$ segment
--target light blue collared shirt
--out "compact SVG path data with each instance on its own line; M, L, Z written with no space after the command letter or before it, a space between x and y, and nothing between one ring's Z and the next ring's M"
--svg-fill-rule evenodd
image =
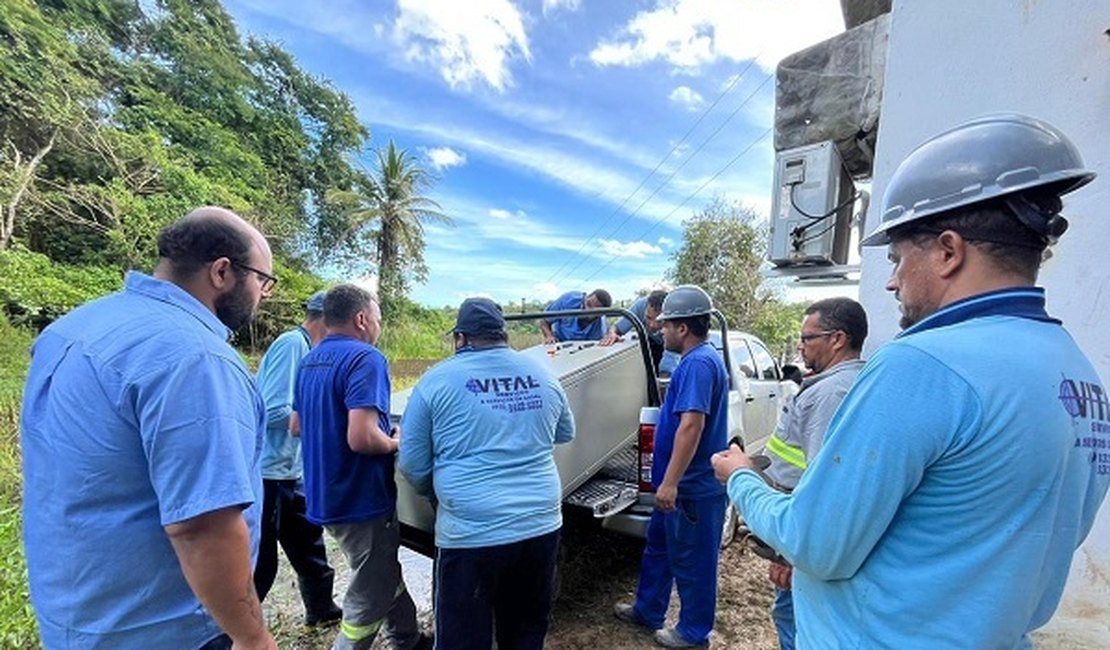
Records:
M262 475L265 480L296 480L301 478L303 473L300 438L290 434L289 429L297 371L301 360L311 349L310 336L301 326L282 334L272 343L260 362L256 379L267 410L267 428L262 457Z
M45 648L196 648L222 632L188 586L164 527L226 507L240 507L251 532L252 557L257 549L261 500L260 451L266 411L250 374L237 353L227 344L228 330L209 309L177 285L131 271L123 291L86 304L52 324L36 340L24 395L21 429L24 483L23 518L31 597Z

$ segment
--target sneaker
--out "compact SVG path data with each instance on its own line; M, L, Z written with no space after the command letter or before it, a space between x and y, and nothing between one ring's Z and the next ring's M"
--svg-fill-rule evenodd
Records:
M675 628L668 627L655 631L653 638L654 642L661 646L669 648L683 648L704 647L708 647L708 641L698 643L689 641L680 635Z
M614 614L616 618L626 623L643 628L652 632L657 629L649 624L641 618L635 611L634 604L628 603L617 603L614 607Z

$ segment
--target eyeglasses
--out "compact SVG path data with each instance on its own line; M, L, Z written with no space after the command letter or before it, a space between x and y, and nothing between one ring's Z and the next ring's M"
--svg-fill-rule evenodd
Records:
M259 278L262 293L267 294L273 289L277 282L278 278L270 274L239 262L231 261L231 265L235 266L247 271L253 272Z
M799 338L801 343L804 344L812 340L823 337L831 335L835 333L840 330L826 330L818 333L802 334Z

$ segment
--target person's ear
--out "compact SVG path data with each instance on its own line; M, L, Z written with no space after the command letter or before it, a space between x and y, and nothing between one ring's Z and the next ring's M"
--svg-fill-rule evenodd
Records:
M225 257L220 257L209 264L208 271L208 278L213 287L219 290L222 290L228 287L233 283L234 269L229 258Z
M934 259L937 275L942 278L949 278L961 269L967 260L969 243L958 233L952 230L944 230L934 241Z

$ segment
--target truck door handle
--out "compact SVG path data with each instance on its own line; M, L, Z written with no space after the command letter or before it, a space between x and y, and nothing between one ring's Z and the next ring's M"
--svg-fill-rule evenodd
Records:
M745 397L745 402L751 402L755 401L755 397L752 395L748 395L746 396Z
M778 396L774 393L770 393L769 396L770 398L774 398Z

